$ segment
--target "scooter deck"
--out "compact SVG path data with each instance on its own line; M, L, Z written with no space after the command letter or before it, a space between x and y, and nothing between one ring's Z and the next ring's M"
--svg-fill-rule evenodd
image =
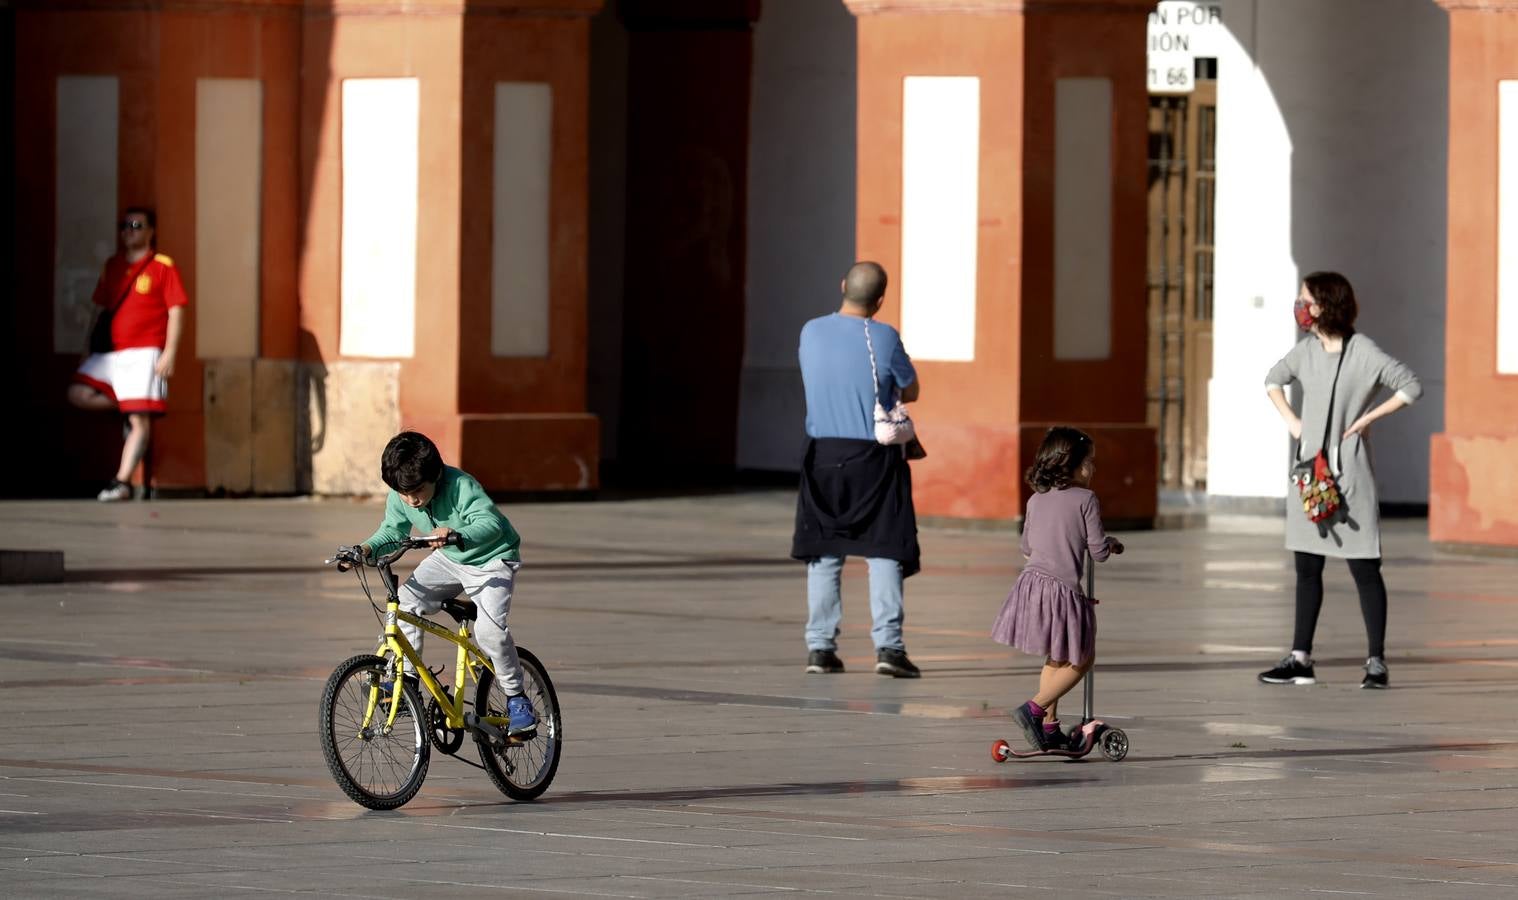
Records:
M1092 748L1086 747L1078 751L1059 749L1053 749L1040 751L1034 750L1016 750L1008 746L1004 751L1009 758L1024 759L1038 757L1062 757L1072 759L1082 758L1090 754Z

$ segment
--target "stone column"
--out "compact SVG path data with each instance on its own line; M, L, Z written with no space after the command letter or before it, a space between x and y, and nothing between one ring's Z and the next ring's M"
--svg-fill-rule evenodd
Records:
M929 458L914 464L914 491L920 515L1008 521L1020 516L1028 492L1021 477L1048 426L1067 423L1089 430L1099 447L1097 486L1108 519L1148 522L1156 512L1157 458L1154 430L1145 424L1146 318L1146 151L1145 22L1152 3L1140 0L843 0L858 18L858 256L885 264L893 280L882 317L899 325L922 379L922 399L913 409Z
M1513 0L1438 0L1450 16L1450 85L1445 430L1431 437L1429 536L1440 543L1518 547L1518 386L1518 3Z
M301 351L305 360L310 488L321 493L358 493L378 489L378 454L385 440L402 426L423 430L437 442L446 460L472 473L490 490L586 490L598 485L598 426L585 404L588 28L600 0L308 0L304 47L303 153L305 217L302 265ZM394 283L365 284L344 275L343 264L388 270L386 244L376 253L344 245L345 234L365 224L344 222L345 205L363 202L343 192L364 164L344 142L344 126L373 128L381 139L354 142L358 152L379 151L378 172L391 171L392 130L417 151L401 168L415 169L416 194L364 218L405 236L390 249L415 256L414 283L392 297ZM355 92L373 89L365 125ZM379 79L412 79L413 83L387 84Z

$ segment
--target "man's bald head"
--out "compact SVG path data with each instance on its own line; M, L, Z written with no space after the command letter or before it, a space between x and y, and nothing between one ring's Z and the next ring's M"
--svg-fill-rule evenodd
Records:
M888 277L882 266L875 262L861 261L854 264L848 271L843 280L843 295L845 302L872 311L878 307L888 286Z

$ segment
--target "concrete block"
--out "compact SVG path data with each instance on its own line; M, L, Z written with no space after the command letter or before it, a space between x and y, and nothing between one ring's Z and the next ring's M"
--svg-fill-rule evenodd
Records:
M383 493L386 489L379 476L379 456L385 444L400 428L399 392L400 364L395 362L360 362L343 361L331 363L307 362L300 365L299 391L302 413L297 420L297 482L300 490L321 495L366 495Z
M14 584L27 583L54 583L64 581L64 552L52 550L0 550L0 583Z
M206 486L208 490L244 494L253 491L253 359L213 359L204 361L204 415Z
M297 445L296 415L298 390L297 362L293 360L259 359L253 362L251 458L252 492L259 494L291 494L297 491L296 461Z

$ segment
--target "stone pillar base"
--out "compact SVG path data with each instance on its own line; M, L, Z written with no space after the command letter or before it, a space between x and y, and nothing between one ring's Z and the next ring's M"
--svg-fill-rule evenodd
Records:
M1429 517L1430 539L1436 543L1518 547L1518 475L1512 463L1518 458L1518 434L1498 435L1463 435L1444 432L1431 437L1431 475Z
M1047 430L1048 424L1018 424L995 426L945 422L925 423L918 419L923 443L929 457L913 464L913 501L919 516L1009 522L1022 517L1030 491L1022 480ZM1111 523L1143 527L1151 527L1157 513L1157 449L1155 428L1139 425L1070 423L1092 435L1098 450L1097 474L1093 487L1101 498L1104 517Z
M457 465L475 478L489 491L586 491L598 488L599 442L600 427L596 416L586 413L465 414L458 417L460 448Z

